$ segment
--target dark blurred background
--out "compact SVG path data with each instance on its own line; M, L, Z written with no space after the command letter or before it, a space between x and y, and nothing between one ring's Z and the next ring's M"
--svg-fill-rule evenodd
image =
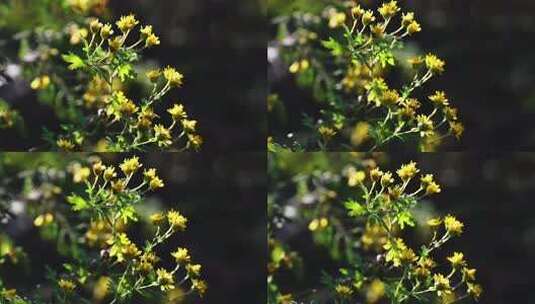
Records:
M422 52L434 52L447 61L446 73L428 83L427 88L440 88L446 91L454 105L459 108L461 119L465 124L465 134L459 143L452 139L447 139L441 149L445 151L478 150L529 150L535 148L535 90L533 86L535 79L535 57L532 50L535 43L535 2L526 0L494 1L473 0L469 1L441 0L408 0L398 1L403 10L415 12L416 17L422 24L422 32L410 39L413 43L410 47L415 47ZM286 132L294 130L300 125L301 117L300 110L315 111L309 94L296 88L289 76L270 80L271 86L285 93L288 98L282 100L291 108L287 111L289 126ZM328 0L298 0L292 1L272 0L268 12L269 17L287 14L296 9L319 13L326 3L333 3ZM382 1L369 0L358 1L361 5L374 7ZM272 26L270 30L272 39L277 28Z
M209 286L206 296L201 300L196 298L186 303L265 303L265 276L266 255L265 198L266 188L265 153L246 153L222 155L187 153L149 153L139 158L144 168L155 167L166 186L148 197L142 210L153 212L175 208L185 215L189 220L187 231L172 238L162 246L162 252L172 252L179 246L189 247L195 261L203 265L203 275ZM27 287L35 286L44 275L44 263L60 269L63 262L52 245L39 239L37 231L33 226L33 219L21 216L5 225L0 224L0 231L7 231L18 246L22 246L33 263L30 269L33 275L27 276L19 265L15 276L3 276L10 285L21 291L20 285ZM81 154L71 154L67 155L35 153L27 154L18 153L6 156L11 168L30 169L45 165L61 168L71 161L86 158ZM120 163L128 154L100 154L105 164ZM141 239L141 235L135 232L138 228L136 224L130 234L133 240Z
M480 303L491 304L514 303L535 303L533 272L535 268L535 208L533 201L535 194L535 153L522 152L512 153L476 152L442 152L444 153L384 154L376 154L375 158L382 169L393 171L409 161L416 161L421 173L433 173L443 192L422 201L413 213L419 222L438 215L453 214L465 224L464 233L458 238L451 239L442 250L437 251L437 261L443 262L452 251L462 251L472 267L477 269L477 280L485 288ZM323 271L334 274L342 267L348 267L342 262L335 262L329 256L328 250L315 244L307 228L308 222L302 223L297 220L278 232L278 238L283 239L290 244L290 248L297 251L305 261L302 278L288 273L283 277L281 287L291 290L302 291L304 296L311 287L322 291L320 280ZM318 170L338 173L346 166L362 156L345 153L307 153L306 154L280 155L278 160L283 159L280 172L284 177L270 175L270 188L275 187L274 181L289 180L299 173L305 174ZM416 229L404 236L413 247L428 239L423 225L417 225Z
M141 19L142 23L152 24L156 33L161 36L161 45L145 53L146 59L162 66L170 65L175 66L186 76L183 88L171 91L166 100L172 101L179 100L184 103L191 116L200 122L200 133L205 139L204 151L264 151L267 125L265 115L266 70L265 59L267 34L265 14L260 0L233 1L221 0L192 0L170 1L132 0L133 1L110 0L111 21L123 14L134 13ZM40 145L41 128L45 126L53 130L57 129L58 122L52 111L46 107L38 105L34 94L26 83L15 86L0 87L0 97L15 105L26 119L28 133L32 135L30 140L22 140L15 132L7 133L0 141L2 147L7 147L11 151L27 150Z

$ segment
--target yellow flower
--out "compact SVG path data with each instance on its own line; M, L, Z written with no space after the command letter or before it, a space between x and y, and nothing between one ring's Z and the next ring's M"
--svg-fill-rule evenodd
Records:
M191 259L191 258L189 254L188 249L184 248L178 248L176 251L171 254L174 257L177 264L189 263Z
M351 167L348 171L347 176L348 174L348 186L352 187L356 186L360 184L365 180L366 176L365 172L363 171L358 171L354 169L356 168Z
M381 104L388 107L389 106L393 106L397 104L400 98L399 93L395 90L388 90L384 92L381 97Z
M329 18L329 27L332 28L336 28L344 24L346 20L346 14L342 12L333 12Z
M148 79L152 82L156 82L158 79L162 74L163 73L159 70L157 69L155 70L151 70L149 71L145 74Z
M405 182L409 180L415 176L419 171L416 166L415 162L412 161L408 164L402 165L401 168L396 171L396 172L401 179Z
M54 218L53 214L49 213L45 213L36 217L34 220L34 225L37 227L45 226L52 223L54 219Z
M177 121L188 117L184 109L184 106L180 104L174 104L173 107L168 109L167 112L172 115L173 120Z
M359 4L351 9L352 16L356 19L356 18L361 16L363 15L365 11L364 11Z
M407 27L407 32L410 36L411 35L422 31L421 26L417 21L412 21Z
M153 27L151 25L147 25L147 26L142 27L140 31L140 33L141 33L143 37L147 37L151 35L152 33L153 35Z
M432 54L429 54L425 56L425 63L427 67L431 72L436 74L440 74L444 72L445 62L436 56Z
M188 134L188 143L194 150L198 150L201 147L203 143L203 139L201 136L192 134Z
M107 24L103 25L100 31L100 37L105 40L106 39L110 37L114 32L111 25L110 24Z
M73 178L73 182L76 183L81 183L87 181L87 180L89 177L91 172L89 168L87 167L82 167L78 165L74 167Z
M353 290L349 287L345 285L339 284L335 287L335 290L338 295L343 298L349 298L352 296L353 292Z
M146 39L146 47L150 47L158 45L160 45L160 41L159 37L154 34L150 34Z
M379 168L375 168L371 170L369 174L370 174L370 177L373 182L376 182L380 180L383 174L383 173Z
M319 134L320 134L325 141L331 140L330 139L334 136L335 136L337 132L332 128L325 126L320 126L318 129Z
M96 19L92 19L90 23L90 31L95 34L99 32L102 28L104 26L99 20L95 18Z
M392 177L392 173L388 172L384 173L383 174L381 177L381 185L384 187L386 187L395 181L394 180Z
M202 296L206 293L208 287L207 286L206 282L202 280L198 280L194 279L196 280L192 280L192 288L198 292L199 296L203 297Z
M169 129L160 124L154 126L155 137L157 138L159 146L168 146L172 144L172 138L171 133Z
M289 68L289 72L293 74L297 73L299 71L300 67L300 63L299 62L295 62L291 64Z
M139 163L139 157L135 156L129 159L125 159L121 165L119 166L126 176L128 176L131 174L132 174L140 168L143 166Z
M152 190L156 190L156 189L164 187L164 184L162 180L158 177L154 177L154 178L150 180L149 185L150 189Z
M391 1L387 3L383 3L383 5L378 9L379 13L384 17L382 18L388 19L392 17L398 12L400 11L400 9L397 5L397 1Z
M104 171L106 168L107 167L103 165L102 161L98 160L100 161L95 162L92 167L93 171L96 174L94 175L99 175L104 172Z
M436 289L439 296L443 293L450 293L451 289L450 282L448 278L441 274L435 274L433 277L434 282L434 286Z
M351 143L355 146L359 146L363 143L369 138L370 130L370 126L368 123L364 122L360 122L358 123L357 123L353 130L351 134Z
M183 81L183 75L180 73L175 69L171 67L168 67L164 69L163 73L165 78L169 83L172 86L179 87L182 85Z
M75 283L72 280L60 279L58 283L58 285L63 291L68 292L73 292L76 287Z
M378 279L374 279L371 283L366 292L366 297L367 303L376 303L380 301L384 296L386 290L385 285L382 281Z
M124 42L122 38L118 36L112 39L108 39L108 44L112 52L115 52L121 48Z
M131 14L127 16L122 16L119 21L116 22L117 27L124 33L132 29L137 25L139 24L139 20L138 22L133 14Z
M409 12L407 13L403 13L402 16L402 26L405 27L409 26L414 20L414 14L413 12Z
M167 213L167 218L170 225L174 230L183 231L186 229L187 225L187 218L182 215L177 211L172 210Z
M328 225L328 219L324 217L322 218L313 220L309 223L308 228L311 231L315 231L319 229L323 229L327 227Z
M59 138L56 143L59 148L64 151L70 151L74 150L75 146L70 140L62 138Z
M433 228L440 226L442 224L442 220L439 218L432 218L430 219L425 223L429 226Z
M428 97L431 102L438 106L448 106L449 104L448 99L444 91L436 91L434 94Z
M126 187L125 181L121 180L116 180L118 181L113 181L111 182L111 186L114 191L118 193L120 193L124 191Z
M471 296L477 301L480 298L483 291L482 287L480 285L471 283L467 283L467 293Z
M463 135L464 131L464 127L462 123L458 122L450 122L450 131L458 140Z
M186 266L186 270L189 276L192 277L197 277L200 275L202 266L199 264L187 264Z
M40 90L45 89L50 85L51 81L49 76L48 75L45 75L38 77L33 80L30 85L32 89L36 90Z
M117 176L116 171L115 173L115 168L110 166L111 167L106 168L103 175L105 180L108 181L109 181Z
M457 269L466 265L466 260L465 262L463 253L457 252L454 252L454 254L446 259L452 264L452 267Z
M181 121L182 125L182 126L186 132L191 133L191 132L195 132L196 130L197 121L195 120L190 120L184 119Z
M474 281L476 278L476 269L464 268L463 268L462 272L464 280L469 281Z
M375 21L375 16L374 16L372 11L370 10L368 10L364 12L362 16L362 23L366 26Z
M462 234L463 230L464 224L456 219L453 215L449 215L444 218L444 224L447 231L448 232L453 235L457 235L458 236Z
M426 190L426 194L429 195L430 195L442 192L440 187L437 183L433 182L432 182L428 184L427 183Z
M156 271L157 277L157 282L160 286L160 290L165 291L170 290L175 288L174 283L174 278L172 274L166 270L162 268L161 268Z
M165 216L163 213L155 213L150 216L150 220L153 224L158 225L162 224L164 221L166 217Z

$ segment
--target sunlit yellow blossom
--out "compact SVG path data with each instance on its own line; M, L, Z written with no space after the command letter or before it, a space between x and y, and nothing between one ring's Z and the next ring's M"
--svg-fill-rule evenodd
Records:
M73 142L67 139L62 138L58 139L56 143L59 149L66 151L70 151L74 150L75 146Z
M409 180L415 176L419 171L416 166L416 163L411 161L409 164L402 165L401 168L396 171L396 172L401 179L405 182Z
M353 292L352 288L345 285L339 284L337 286L336 284L335 290L340 297L345 298L349 298L352 296Z
M79 165L75 166L74 165L73 174L73 182L76 183L81 183L87 181L91 173L90 169L87 167L82 167Z
M119 21L116 22L117 27L124 33L132 29L137 25L139 24L139 22L135 17L133 14L131 14L127 16L122 16Z
M471 296L477 301L480 298L483 291L482 287L480 285L471 283L467 283L467 293Z
M400 9L397 4L397 1L391 1L387 3L383 3L382 5L378 10L381 15L386 19L388 19L392 17L397 14L400 10Z
M464 224L456 219L453 215L449 215L444 218L444 224L447 231L448 232L453 235L457 235L458 236L462 234L464 226Z
M373 11L369 10L368 10L364 12L362 16L362 22L364 25L368 25L373 22L375 21L375 16L373 15Z
M117 176L116 172L114 167L111 166L106 168L103 175L105 180L108 181L109 181Z
M142 166L139 162L139 157L135 156L134 157L127 159L126 158L120 166L119 166L125 175L129 175L132 174L142 167Z
M463 253L459 252L454 252L454 254L446 259L452 264L452 267L457 269L466 265L466 260L465 262Z
M435 274L433 277L434 282L434 286L437 290L437 294L440 296L444 293L450 293L451 289L450 282L448 278L441 274Z
M445 62L436 56L432 54L429 54L425 56L425 63L428 69L433 73L440 74L444 72Z
M196 131L197 121L195 120L191 120L183 119L181 122L183 127L185 131L189 133L194 132Z
M190 277L197 277L200 275L202 266L199 264L187 264L186 266L186 270Z
M344 24L346 20L346 14L342 12L334 12L329 18L329 27L332 28L336 28Z
M182 215L177 211L172 210L167 213L167 218L170 225L174 230L183 231L186 229L187 225L187 218Z
M180 73L175 69L171 67L166 67L163 72L164 78L168 81L171 86L180 87L183 83L183 75Z
M174 257L177 264L189 263L191 260L191 258L189 254L188 249L184 248L178 248L176 251L171 254Z
M150 220L153 224L158 225L162 224L166 218L166 216L162 213L155 213L150 216Z
M174 278L172 274L166 270L162 268L161 268L156 271L157 277L157 282L160 286L161 291L165 291L176 288L175 287L174 282Z
M182 119L187 118L187 115L183 105L181 104L174 104L173 107L170 108L166 111L172 116L173 120L178 121Z
M407 27L407 33L410 35L420 32L422 29L421 30L421 25L416 21L412 21Z

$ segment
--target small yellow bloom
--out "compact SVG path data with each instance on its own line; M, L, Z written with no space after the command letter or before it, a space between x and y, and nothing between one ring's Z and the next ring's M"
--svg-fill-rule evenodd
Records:
M54 217L53 214L49 213L45 213L36 217L34 220L34 225L37 227L45 226L50 224L54 221Z
M414 14L413 12L409 12L407 13L403 13L402 16L402 26L404 27L408 27L414 20Z
M480 285L471 283L467 283L467 291L469 295L473 297L476 301L480 298L483 291L482 287Z
M187 264L186 266L186 270L190 277L197 277L200 275L202 266L199 264Z
M187 114L182 104L174 104L173 107L168 109L167 112L172 115L173 120L178 121L187 118Z
M82 167L78 165L74 167L73 178L73 182L76 183L82 183L86 181L89 177L91 172L89 168L87 167Z
M164 187L164 184L162 180L158 177L154 177L154 178L150 180L149 185L150 189L152 190L156 190L156 189Z
M139 20L138 22L133 14L131 14L127 16L122 16L119 21L116 22L117 27L124 33L132 29L137 25L139 24Z
M416 33L421 32L421 25L416 21L412 21L407 27L407 33L410 35L412 35Z
M95 34L99 32L102 28L104 26L99 20L95 18L96 19L92 19L90 23L90 31Z
M394 180L392 176L392 173L388 172L384 173L383 174L381 177L381 185L384 187L386 187L394 182Z
M76 285L72 280L60 279L58 283L58 285L63 291L68 292L73 292L76 287Z
M446 259L452 264L452 267L458 269L466 265L466 260L465 262L463 253L457 252L454 252L454 254Z
M449 104L448 99L444 91L436 91L434 94L428 97L430 101L434 104L438 106L448 106Z
M415 176L419 171L416 166L415 162L412 161L408 164L402 165L401 168L396 171L396 172L401 179L405 182L406 182Z
M162 268L161 268L156 271L157 277L157 282L160 286L161 291L167 291L175 288L174 282L174 278L172 274L166 270Z
M441 274L435 274L433 277L434 282L434 286L436 289L439 296L443 293L450 293L451 289L450 282L448 278Z
M193 289L197 291L199 295L199 296L203 297L206 292L208 287L205 281L194 279L196 280L192 280L192 285Z
M195 132L196 130L197 121L195 120L190 120L184 119L181 121L182 125L182 126L186 132L191 133L191 132Z
M450 234L458 236L462 234L463 230L464 224L456 219L453 215L449 215L444 218L444 224L446 229Z
M189 263L191 259L191 258L189 254L188 249L184 248L178 248L176 251L171 254L174 257L177 264Z
M432 218L430 219L426 222L428 226L432 227L433 228L440 226L442 224L442 220L439 218Z
M172 210L167 213L167 218L170 225L173 229L179 231L183 231L186 229L187 225L187 218L182 215L177 211Z
M384 19L388 19L394 16L398 11L399 13L400 9L397 4L397 1L391 1L387 3L385 3L378 9L379 13L383 16Z
M135 156L129 159L125 159L121 165L119 166L126 176L132 174L140 168L143 166L139 163L139 157Z
M358 171L354 169L356 168L351 167L348 171L347 176L348 174L348 186L353 187L358 185L365 181L366 175L364 171Z
M195 150L199 150L203 143L203 139L201 136L192 134L188 134L188 144Z
M335 288L335 290L338 295L343 298L349 298L352 296L353 292L353 290L349 287L346 285L338 284Z
M110 37L114 32L111 25L110 24L107 24L103 25L100 31L100 37L105 40L106 39Z
M146 39L146 47L150 47L160 45L160 41L159 37L154 34L150 34Z
M344 24L346 20L346 14L342 12L334 12L329 18L329 27L332 28L336 28Z
M425 63L427 67L431 72L436 74L440 74L444 72L445 62L436 56L432 54L429 54L425 56Z
M180 87L183 83L183 75L180 73L175 69L171 67L168 67L164 69L163 73L166 80L168 81L171 86Z
M104 170L104 174L103 175L105 180L108 181L109 181L117 176L116 171L115 173L115 168L110 166Z
M150 216L150 220L153 224L158 225L162 224L164 221L166 217L165 216L163 213L155 213Z
M145 74L148 79L152 82L156 82L158 79L162 74L163 73L159 70L157 69L155 70L151 70L149 71Z
M476 277L476 270L477 269L463 268L462 272L464 279L464 280L469 281L475 281Z
M366 10L362 16L362 23L366 26L375 21L375 17L372 10L368 10L367 11Z
M141 33L143 37L147 37L151 35L152 33L153 35L153 27L151 25L147 25L147 26L142 27L140 31L140 33Z

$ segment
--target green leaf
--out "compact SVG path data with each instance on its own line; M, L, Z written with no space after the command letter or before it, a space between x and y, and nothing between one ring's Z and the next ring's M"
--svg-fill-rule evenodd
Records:
M397 221L399 225L402 230L405 228L405 225L412 227L416 226L412 215L410 212L411 211L403 211L397 215Z
M135 208L132 206L131 205L121 208L120 213L120 218L125 222L123 223L128 223L130 220L135 222L137 219Z
M342 55L343 53L343 46L338 42L331 37L326 41L322 41L322 45L326 48L330 50L332 55L336 57Z
M350 200L345 203L346 210L347 208L349 211L349 216L350 216L356 217L364 215L366 212L367 211L366 208L357 202L352 200Z
M86 65L83 59L76 55L72 53L67 54L69 55L62 55L62 59L66 62L71 64L68 67L68 69L72 70L76 70L85 67Z
M124 64L120 66L119 66L117 71L118 73L119 78L124 82L126 79L130 79L134 78L134 72L133 68L131 64Z
M67 197L67 201L72 205L73 205L72 208L74 211L78 211L83 210L89 208L89 205L85 199L79 196L75 195L70 195L72 196Z

